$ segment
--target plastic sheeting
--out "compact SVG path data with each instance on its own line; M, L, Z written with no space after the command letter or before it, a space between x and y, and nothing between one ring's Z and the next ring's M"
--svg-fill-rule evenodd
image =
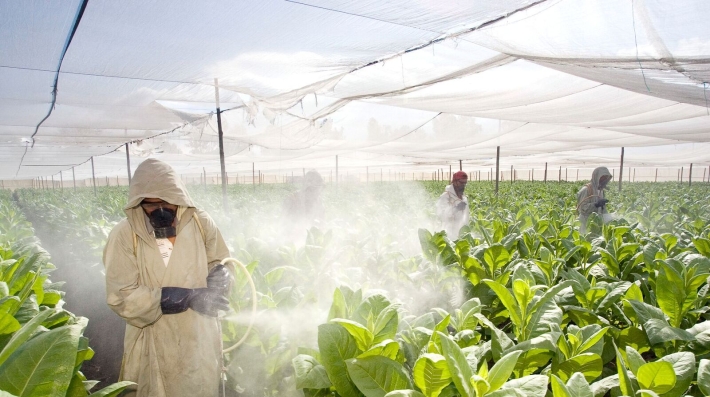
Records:
M159 1L155 2L89 0L70 44L68 40L82 4L81 0L54 2L1 2L0 15L0 179L25 179L73 170L79 179L92 175L87 162L94 155L95 173L102 177L126 174L124 144L129 142L133 166L150 155L168 161L186 176L219 171L214 80L218 78L227 170L231 174L248 174L253 163L277 176L308 168L332 169L337 154L342 167L391 169L425 175L461 160L470 170L484 170L494 162L495 148L501 146L502 166L538 170L546 161L551 168L617 166L620 146L627 147L625 165L640 167L677 167L693 162L700 168L710 165L710 112L707 99L710 79L710 27L706 22L710 4L702 0L666 1L564 0L472 2L306 0L302 1L220 2Z

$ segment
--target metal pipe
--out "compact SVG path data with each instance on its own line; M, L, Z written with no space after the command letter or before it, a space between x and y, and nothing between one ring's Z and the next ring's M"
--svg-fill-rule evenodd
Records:
M221 118L221 114L219 96L219 90L218 79L216 78L214 79L215 89L215 93L216 109L218 128L219 155L220 159L222 192L223 206L225 213L228 212L227 187L226 174L226 169L224 157L224 151L223 134Z
M619 191L623 190L622 189L623 171L624 151L624 147L621 147L620 167L619 187Z
M126 154L127 168L128 178L129 184L130 186L131 180L131 173L130 158L129 149L129 145L128 141L125 145ZM118 186L118 181L117 184Z

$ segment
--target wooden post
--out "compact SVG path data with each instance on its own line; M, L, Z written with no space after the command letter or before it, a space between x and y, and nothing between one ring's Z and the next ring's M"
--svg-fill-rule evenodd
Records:
M63 175L61 170L60 172L60 190L64 191L63 190Z
M578 168L576 174L576 179L574 180L578 181L579 179L579 170Z
M619 187L619 191L623 190L622 189L623 171L624 147L621 148L620 167Z
M567 183L568 180L568 169L566 166L565 171L565 179Z
M498 194L499 188L499 160L500 150L500 146L497 146L496 155L496 176L495 193Z
M514 181L514 169L512 164L511 167L511 178L510 176L511 185Z
M450 164L449 168L449 172L448 181L450 184L452 181L452 167Z
M206 180L206 170L204 166L203 169L203 187L206 191L207 178Z
M459 168L460 166L459 170L462 171L462 160L459 160Z
M684 182L683 181L684 173L684 167L681 167L680 174L680 183Z
M548 164L546 161L545 165L544 176L544 183L546 183L547 177L547 170Z
M73 185L74 191L76 191L76 183L74 167L72 167L72 171Z
M703 180L701 181L705 182L706 172L707 171L704 167L703 170Z
M655 173L654 183L655 182L657 182L658 168L656 168Z
M692 182L692 175L693 163L690 163L689 171L688 186L691 186Z
M95 174L94 161L93 156L91 157L92 175L93 187L95 196L97 195L96 184Z
M252 187L254 188L256 182L255 181L255 165L253 161L252 166ZM304 177L305 175L305 170L304 172Z
M56 189L55 188L55 183L53 177L53 175L51 175L52 186L52 190Z
M125 145L126 154L127 168L128 178L129 184L130 186L131 180L131 173L130 158L129 149L129 145L128 141Z
M218 79L216 78L214 79L215 91L216 113L217 117L218 131L218 135L219 151L221 175L222 196L223 206L225 213L227 213L228 209L226 171L224 156L223 131L222 128L220 104Z
M558 176L558 182L561 182L561 167L560 165Z

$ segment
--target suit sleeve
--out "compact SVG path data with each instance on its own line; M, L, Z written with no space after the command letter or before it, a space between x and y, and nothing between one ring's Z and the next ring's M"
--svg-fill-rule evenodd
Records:
M129 324L139 328L143 328L157 321L163 315L160 307L161 289L140 285L139 280L140 273L133 245L133 235L128 220L123 220L110 233L103 255L103 260L106 272L106 285L107 303L109 307Z

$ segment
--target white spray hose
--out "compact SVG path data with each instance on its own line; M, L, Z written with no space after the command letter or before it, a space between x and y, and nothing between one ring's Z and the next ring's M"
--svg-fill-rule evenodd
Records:
M252 312L248 327L245 333L240 340L231 346L227 348L222 350L223 355L230 352L235 349L239 346L245 341L249 334L253 326L255 320L257 309L257 293L255 285L248 270L245 265L238 260L234 258L229 257L222 260L220 263L224 265L228 262L232 262L237 265L242 271L249 283L251 288L252 294Z

